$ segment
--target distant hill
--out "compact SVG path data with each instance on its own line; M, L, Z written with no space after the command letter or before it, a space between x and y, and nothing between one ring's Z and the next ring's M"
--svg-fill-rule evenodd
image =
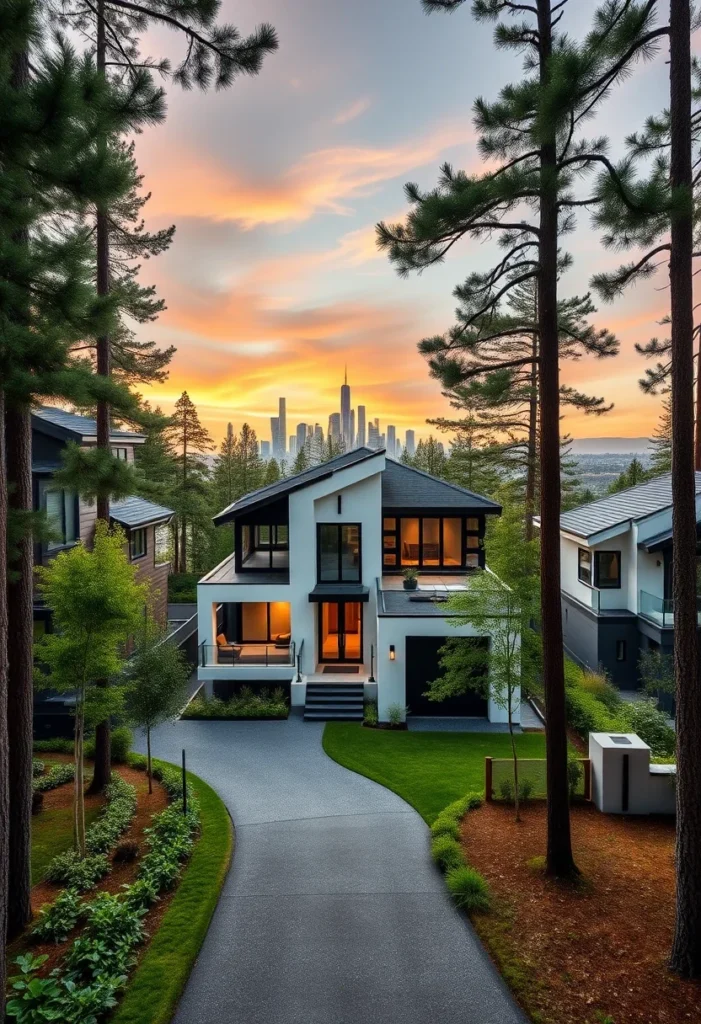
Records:
M572 455L593 454L597 455L602 454L640 454L648 451L650 442L648 437L603 437L601 438L580 438L572 440L570 450Z

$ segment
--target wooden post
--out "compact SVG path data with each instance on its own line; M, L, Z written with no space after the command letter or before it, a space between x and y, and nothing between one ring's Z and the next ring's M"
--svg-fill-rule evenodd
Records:
M485 757L485 799L488 803L492 801L492 757Z

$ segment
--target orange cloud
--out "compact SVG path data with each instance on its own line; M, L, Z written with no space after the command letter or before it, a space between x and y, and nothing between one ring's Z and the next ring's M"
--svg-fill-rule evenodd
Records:
M305 155L277 178L270 180L255 179L211 159L178 150L177 155L162 147L150 149L142 161L150 177L158 178L159 186L149 204L149 216L184 216L235 221L245 229L286 222L303 222L319 211L330 211L344 216L350 212L348 201L370 195L384 182L403 175L411 170L438 160L447 148L469 142L475 137L472 127L466 121L444 125L424 138L391 147L344 146L322 149Z
M362 97L352 103L337 114L334 118L333 123L337 125L343 125L357 118L367 111L371 105L371 99L368 97Z

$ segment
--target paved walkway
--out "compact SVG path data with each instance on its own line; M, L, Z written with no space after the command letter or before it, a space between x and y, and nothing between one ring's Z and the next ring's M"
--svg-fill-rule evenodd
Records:
M441 878L430 861L428 832L421 818L396 795L332 762L321 749L322 725L292 717L286 722L181 722L159 728L153 736L153 755L178 762L183 745L187 750L188 767L213 785L228 805L236 826L236 853L207 936L177 1012L174 1024L430 1024L436 1021L470 1024L526 1024L466 919L451 907Z

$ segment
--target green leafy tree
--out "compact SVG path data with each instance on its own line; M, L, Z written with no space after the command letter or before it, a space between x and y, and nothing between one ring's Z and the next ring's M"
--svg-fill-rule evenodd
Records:
M675 690L674 665L672 656L658 649L647 649L642 652L638 664L639 671L644 691L648 694L659 699L663 695L674 695Z
M281 479L281 473L279 464L275 458L271 458L267 463L265 467L263 482L263 486L274 483Z
M444 165L437 188L425 192L412 182L405 187L410 211L404 223L378 226L378 240L402 275L439 263L461 239L497 238L504 254L493 267L468 279L462 299L470 310L466 329L492 310L496 314L509 291L529 281L536 281L539 372L539 449L542 582L541 592L548 771L546 870L563 878L578 873L572 853L567 778L567 748L560 584L560 410L558 286L569 258L560 249L561 237L574 226L574 210L602 202L601 186L592 194L584 190L593 170L606 169L613 186L626 193L606 153L606 139L586 139L581 132L615 84L639 57L649 56L660 33L653 25L654 4L629 0L611 0L595 13L594 27L581 42L565 30L569 8L556 0L535 0L528 4L515 4L507 0L474 0L473 9L476 18L497 21L496 45L525 54L523 73L518 83L506 86L494 104L479 98L474 105L481 154L499 167L471 175ZM461 5L461 0L423 0L426 11L453 10ZM515 12L524 17L520 24L508 20Z
M523 689L531 693L537 688L542 660L540 638L531 625L538 615L539 592L539 560L538 541L525 538L524 506L515 504L505 509L503 515L490 526L487 538L490 568L471 577L468 589L450 596L449 607L453 615L447 620L455 627L470 625L478 636L490 636L488 650L467 637L450 638L441 650L440 665L443 675L430 684L426 695L432 700L439 701L473 688L507 712L512 750L516 820L519 820L519 780L517 751L514 732L514 720L520 708Z
M147 770L150 795L152 790L151 730L160 724L177 716L186 702L190 669L185 654L165 637L167 631L150 619L137 636L134 652L126 667L125 712L129 722L145 730L147 743Z
M61 553L46 566L36 568L40 592L53 613L56 632L44 635L36 645L37 656L47 670L46 683L55 690L75 693L75 782L74 805L75 848L81 857L85 856L84 760L85 731L121 710L123 694L119 686L102 687L97 685L97 680L119 676L123 669L125 644L143 622L144 605L148 599L148 585L136 583L137 567L129 562L124 550L126 539L120 529L110 532L106 523L98 521L92 551L81 544L67 552Z

